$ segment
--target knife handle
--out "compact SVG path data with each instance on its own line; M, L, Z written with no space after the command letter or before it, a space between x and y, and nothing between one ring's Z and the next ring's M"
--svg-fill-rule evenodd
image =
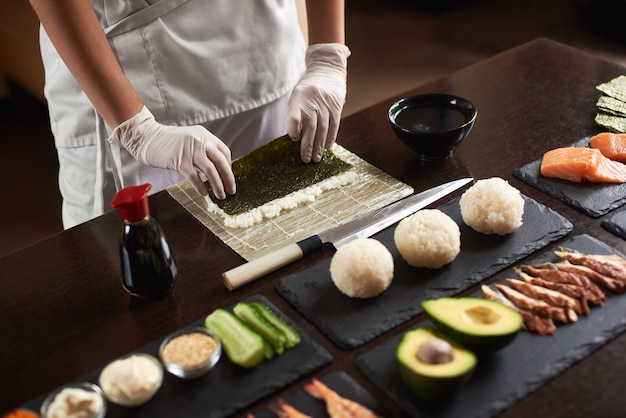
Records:
M239 287L289 264L298 260L322 247L323 243L319 236L315 235L299 242L288 245L223 273L222 278L224 284L229 290L233 290Z

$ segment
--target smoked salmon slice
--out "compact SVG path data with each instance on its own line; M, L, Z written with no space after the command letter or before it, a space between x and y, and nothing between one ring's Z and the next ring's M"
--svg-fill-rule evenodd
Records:
M626 165L608 158L603 155L598 149L583 147L568 147L564 148L557 148L549 151L544 154L541 164L540 173L545 176L562 179L574 182L588 181L593 182L620 183L626 182Z
M620 134L609 132L603 132L591 137L589 141L590 146L594 148L599 149L604 156L613 160L622 162L626 162L626 134Z

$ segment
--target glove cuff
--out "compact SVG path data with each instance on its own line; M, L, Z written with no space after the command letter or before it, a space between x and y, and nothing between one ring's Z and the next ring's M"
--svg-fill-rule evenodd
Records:
M154 117L150 111L144 106L140 112L115 128L112 134L109 138L110 142L123 147L136 159L143 164L149 164L147 154L150 142L150 134L154 132L155 127L157 124Z
M144 105L140 112L123 122L114 129L111 136L109 137L109 141L125 147L137 137L141 135L141 125L150 120L154 120L154 117L147 107Z
M320 43L318 44L312 44L306 49L305 61L308 68L310 65L321 64L331 65L339 68L345 72L347 69L347 60L351 53L350 49L346 45L338 43Z

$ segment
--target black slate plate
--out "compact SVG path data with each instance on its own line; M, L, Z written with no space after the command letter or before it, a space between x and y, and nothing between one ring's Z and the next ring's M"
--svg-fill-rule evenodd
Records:
M337 372L333 372L319 379L327 386L343 397L356 402L368 408L380 416L390 416L382 408L379 402L365 389L349 375L342 370ZM325 402L314 398L302 389L298 390L284 397L285 402L295 408L299 411L312 417L320 418L329 417L326 408ZM275 418L276 416L272 411L264 411L258 414L254 414L256 418Z
M285 386L328 363L332 360L330 354L315 341L298 329L301 336L300 344L269 361L265 361L255 369L247 370L231 364L224 353L215 370L202 378L185 380L173 376L166 372L163 384L153 399L143 406L132 408L125 408L109 403L108 407L107 418L124 417L148 417L152 418L189 417L226 417ZM274 312L293 326L296 325L264 297L256 294L247 300L264 302ZM158 356L159 340L148 345L139 351ZM96 383L101 370L97 370L81 379ZM39 399L26 405L37 411L43 399ZM191 325L203 326L203 320Z
M514 171L513 175L534 187L580 211L591 217L599 217L625 204L626 200L626 184L617 184L582 182L576 183L558 179L544 177L540 174L541 158ZM588 146L589 136L570 145L570 147L583 147Z
M385 292L377 297L368 299L349 298L338 291L331 280L329 271L330 259L322 260L309 269L283 278L277 285L278 291L298 310L324 334L339 347L347 349L359 346L421 313L421 301L456 294L550 243L568 234L572 229L571 223L556 212L525 196L525 209L522 227L509 236L485 235L474 231L462 221L458 198L439 208L456 221L461 231L461 251L454 262L437 270L419 269L409 266L401 257L394 244L393 235L395 228L389 228L373 236L387 247L393 255L395 264L393 282Z
M622 210L614 214L610 217L603 220L601 224L603 228L616 235L626 240L626 210Z
M522 331L510 345L488 356L479 359L478 365L470 382L454 396L442 401L419 401L402 382L396 370L395 351L403 335L397 336L365 353L356 359L356 365L369 379L391 398L406 412L407 416L425 418L484 418L496 415L520 400L528 394L614 338L626 329L626 294L608 297L603 307L593 307L589 316L581 316L577 323L558 326L554 336L540 336ZM605 254L613 252L622 255L611 247L587 235L578 235L562 246L587 253ZM534 260L530 264L557 260L552 252L548 252ZM511 269L503 273L501 281L506 277L517 277ZM424 325L431 326L430 322L426 321L416 327Z

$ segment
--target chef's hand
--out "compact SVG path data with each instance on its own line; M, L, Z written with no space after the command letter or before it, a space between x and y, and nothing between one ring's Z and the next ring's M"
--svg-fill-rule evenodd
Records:
M140 112L114 129L112 139L117 141L135 158L141 163L155 167L176 170L183 174L190 182L195 190L202 196L208 195L200 176L200 172L206 176L217 198L224 199L227 193L232 194L236 192L235 181L231 166L231 156L230 149L219 139L201 126L168 126L158 123L148 109L144 106Z
M288 106L288 118L287 122L288 134L293 141L301 140L301 160L306 163L320 161L325 149L331 148L336 139L346 95L347 58L351 55L348 47L342 44L327 43L310 45L306 52L306 71L295 87L291 95Z

